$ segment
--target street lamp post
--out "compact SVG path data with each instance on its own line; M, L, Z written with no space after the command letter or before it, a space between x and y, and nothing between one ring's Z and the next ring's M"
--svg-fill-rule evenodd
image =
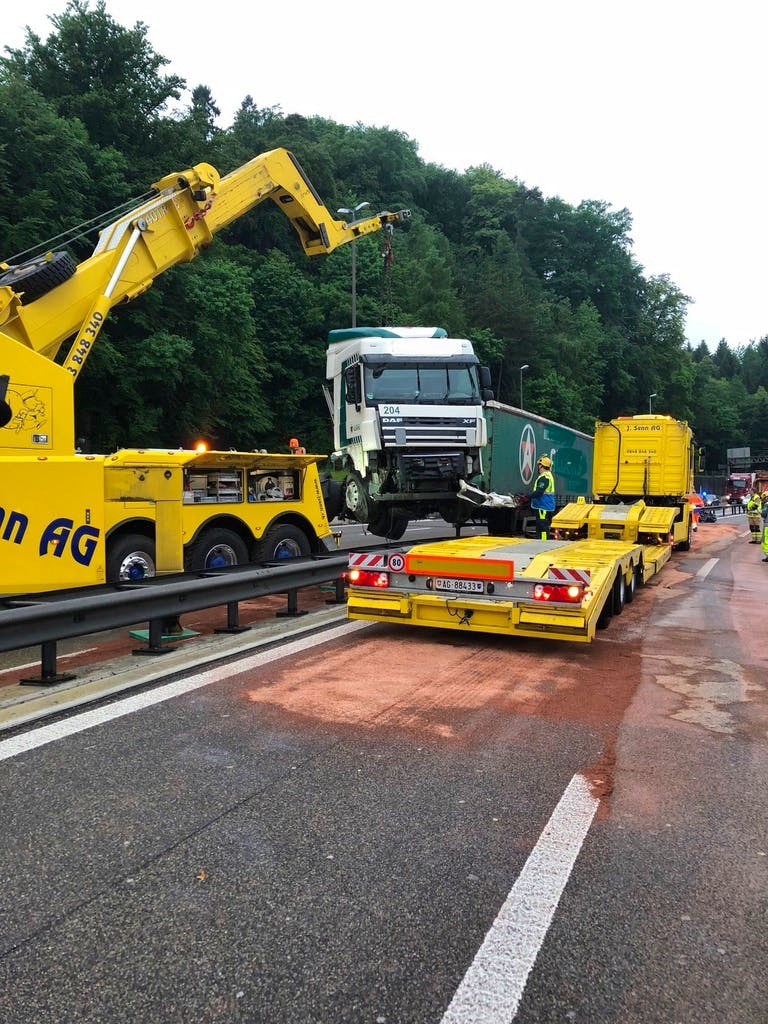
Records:
M519 367L520 379L520 408L523 409L523 372L529 368L529 364L525 364Z
M649 414L652 414L652 407L653 399L657 397L657 393L653 393L649 395Z
M351 240L351 297L352 327L356 327L356 240ZM360 211L370 205L368 201L364 201L351 208L341 208L336 211L343 216L349 217L354 221Z

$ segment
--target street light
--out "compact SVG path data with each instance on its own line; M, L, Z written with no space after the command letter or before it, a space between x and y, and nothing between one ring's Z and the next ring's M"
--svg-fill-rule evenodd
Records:
M352 307L352 327L356 327L356 239L351 240L351 274L352 280L351 285ZM341 208L336 211L343 216L350 217L353 221L357 219L357 214L363 209L371 205L368 201L362 201L352 208Z
M529 368L529 364L525 364L519 367L520 379L520 408L523 409L523 372Z
M649 395L649 414L652 414L652 405L653 399L657 397L657 393L653 393Z

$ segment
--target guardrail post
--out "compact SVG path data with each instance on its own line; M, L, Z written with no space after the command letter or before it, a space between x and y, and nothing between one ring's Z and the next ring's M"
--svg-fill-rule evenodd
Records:
M76 678L75 673L57 673L56 669L57 653L57 641L46 641L41 644L41 674L36 677L24 677L19 680L21 685L49 686Z
M298 589L292 589L287 591L287 608L285 612L276 611L276 617L298 617L307 614L307 611L300 611L298 608L298 603L297 599L298 593Z
M227 627L215 628L214 632L218 634L220 633L235 634L247 631L252 627L248 626L243 626L239 624L239 603L235 601L227 603Z
M164 633L164 628L168 621L168 618L154 618L149 621L147 635L147 647L132 650L133 655L161 655L170 652L173 648L163 642L162 638Z
M340 574L335 581L335 590L334 597L325 601L327 605L346 604L345 585L345 578Z

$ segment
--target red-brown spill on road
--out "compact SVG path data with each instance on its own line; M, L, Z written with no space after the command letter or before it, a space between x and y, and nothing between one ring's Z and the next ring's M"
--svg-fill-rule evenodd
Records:
M524 715L582 725L602 738L601 758L581 769L601 799L601 815L607 814L616 764L616 743L619 730L640 683L648 654L646 632L655 602L673 600L678 607L693 573L686 568L685 556L677 556L651 584L639 591L633 604L589 645L556 643L384 625L269 667L250 679L247 699L313 728L319 725L401 731L424 741L480 745L491 738L501 716ZM738 525L718 524L708 527L706 555L733 541ZM673 648L683 658L700 654L696 632L683 629Z

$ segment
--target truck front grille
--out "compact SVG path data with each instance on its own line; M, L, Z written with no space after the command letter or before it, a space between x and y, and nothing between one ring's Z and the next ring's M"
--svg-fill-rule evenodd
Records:
M445 445L475 447L477 443L476 428L476 420L472 417L390 417L382 416L380 420L381 426L381 434L384 447L411 447Z

